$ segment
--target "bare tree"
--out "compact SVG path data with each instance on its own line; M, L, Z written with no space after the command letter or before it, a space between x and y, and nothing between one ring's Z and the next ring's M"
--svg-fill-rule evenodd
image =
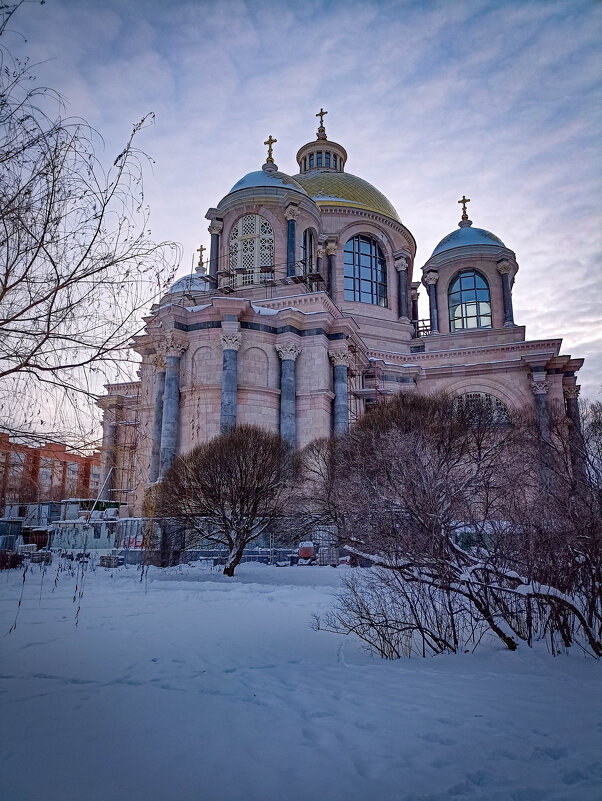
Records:
M59 94L37 83L28 63L13 57L4 43L6 23L20 3L1 8L0 45L0 427L11 434L32 435L42 429L45 439L63 440L79 421L89 425L89 407L82 413L82 397L93 395L107 379L114 381L128 359L128 342L141 326L141 313L172 278L180 248L173 243L155 243L150 239L142 179L145 154L135 146L139 134L152 120L152 113L137 122L119 154L105 167L99 155L103 146L100 135L83 120L64 116L65 106Z
M177 458L157 489L156 513L172 531L185 529L189 535L186 543L203 542L224 545L229 549L224 575L232 576L242 557L244 548L271 528L295 527L296 521L295 512L299 510L295 500L296 493L294 458L285 442L279 436L254 426L242 425Z
M531 644L534 637L547 637L554 650L557 636L565 646L584 641L592 654L602 655L600 616L600 541L599 492L575 473L563 415L553 420L544 448L535 422L518 417L512 425L494 425L486 406L466 408L451 398L401 395L370 413L348 436L335 442L320 460L313 455L314 475L322 474L322 489L314 493L350 550L367 557L381 569L381 590L388 570L397 573L402 583L387 581L386 591L376 595L371 585L368 622L378 619L383 601L388 605L393 590L400 610L387 636L395 636L401 620L407 633L408 612L415 629L424 640L427 631L430 651L440 647L454 651L463 645L474 624L484 624L512 651L521 639ZM444 627L429 622L442 606L447 609ZM411 593L403 587L414 583L431 589L435 594ZM347 598L347 613L355 603L356 591Z

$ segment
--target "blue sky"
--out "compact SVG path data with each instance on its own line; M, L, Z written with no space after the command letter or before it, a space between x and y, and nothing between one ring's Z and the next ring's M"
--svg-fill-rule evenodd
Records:
M417 266L422 265L440 239L457 226L460 210L456 201L464 192L471 200L469 211L475 225L494 231L517 255L520 268L514 290L515 320L527 326L527 337L564 337L563 352L588 358L581 378L585 395L599 399L602 370L602 284L600 262L600 141L601 59L597 51L602 27L602 4L595 2L386 2L252 1L194 2L142 0L47 0L46 5L27 4L14 16L12 26L28 39L12 38L13 47L39 64L35 70L41 81L63 93L71 113L83 116L104 134L108 162L120 149L133 123L152 110L157 117L153 127L144 131L139 143L156 161L145 182L154 238L180 240L185 250L180 273L188 272L195 248L210 241L204 216L243 174L260 167L265 159L264 138L276 136L275 159L282 171L294 173L296 149L315 137L316 112L323 105L328 137L344 145L349 155L347 169L376 185L391 201L418 242Z

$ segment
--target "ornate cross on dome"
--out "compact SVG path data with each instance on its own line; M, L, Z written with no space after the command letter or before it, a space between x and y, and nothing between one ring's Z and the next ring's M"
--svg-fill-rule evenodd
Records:
M205 249L205 247L201 244L199 248L198 247L197 252L199 252L199 256L198 267L203 267L203 257Z
M277 139L272 138L271 133L268 138L263 144L268 145L268 155L266 161L268 163L274 163L273 154L273 144L277 142Z
M320 118L320 127L323 128L324 126L323 118L328 112L323 110L322 106L320 110L315 116Z
M466 209L466 204L471 201L463 195L462 199L460 199L457 203L462 204L463 208L462 220L468 220L467 210Z

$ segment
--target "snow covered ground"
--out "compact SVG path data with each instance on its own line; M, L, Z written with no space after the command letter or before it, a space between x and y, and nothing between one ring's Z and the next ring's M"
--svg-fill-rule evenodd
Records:
M143 582L134 567L88 571L76 628L75 578L62 573L53 592L56 563L43 576L37 564L27 576L16 629L9 635L21 589L21 572L0 573L1 696L0 797L3 801L418 801L598 801L602 796L602 665L577 654L552 659L542 649L511 654L495 647L468 655L386 662L368 657L357 641L310 629L311 615L328 609L344 568L241 566L232 580L199 565L151 572Z

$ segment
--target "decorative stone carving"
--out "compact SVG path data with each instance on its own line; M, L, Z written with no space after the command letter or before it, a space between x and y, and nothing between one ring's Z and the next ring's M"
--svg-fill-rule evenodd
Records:
M546 395L548 391L548 383L546 379L546 372L540 372L538 373L533 373L531 376L530 387L534 395Z
M157 353L151 357L151 363L157 371L164 371L166 368L166 364L165 355L162 353Z
M428 272L423 279L424 283L428 286L436 284L438 280L438 273L434 272Z
M157 357L162 358L173 356L180 357L185 353L188 347L188 341L174 332L169 332L163 341L159 343L156 348L157 352Z
M580 385L563 385L563 393L565 398L573 398L575 399L579 397L580 391Z
M511 263L507 260L502 260L497 263L497 270L501 275L508 274L512 271L512 267Z
M316 252L317 258L322 259L323 259L326 254L326 250L322 247L318 247L318 248Z
M326 251L327 255L332 256L336 254L337 248L337 244L333 242L329 242L326 246Z
M336 351L334 352L329 352L329 357L335 366L341 365L348 366L349 364L349 355L348 351Z
M299 355L301 351L298 347L291 343L289 344L276 345L276 350L281 360L291 360L295 361Z
M223 229L223 221L215 219L210 221L211 222L208 228L209 233L213 235L214 234L220 234Z
M399 272L403 271L407 271L409 264L407 258L403 257L396 258L394 263L395 269Z
M238 332L232 333L221 333L221 342L223 350L233 350L238 351L242 342L242 335Z
M288 205L285 210L284 215L287 220L294 220L296 221L299 215L299 210L298 206L292 205Z

